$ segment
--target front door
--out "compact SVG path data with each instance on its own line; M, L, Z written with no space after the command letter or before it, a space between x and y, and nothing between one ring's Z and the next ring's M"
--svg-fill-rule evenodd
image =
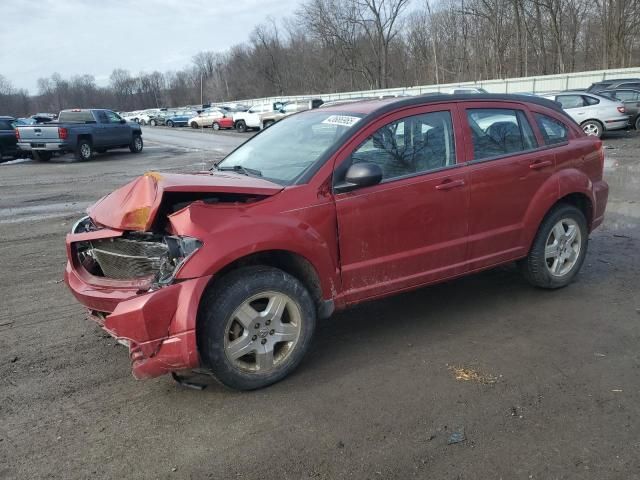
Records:
M371 162L379 165L383 173L382 183L335 195L342 279L346 303L356 302L374 296L409 288L463 273L466 247L468 195L465 167L457 162L456 153L462 149L461 139L455 133L455 112L448 107L433 105L398 112L379 121L354 140L354 148L336 163L334 184L342 182L349 165L360 162Z
M483 102L467 103L461 117L467 120L465 127L468 141L466 156L469 161L469 236L468 241L470 270L482 268L526 255L527 245L523 244L524 217L534 195L551 176L555 168L555 157L553 152L540 148L542 141L537 138L531 125L533 121L520 104L500 104L495 109Z
M112 146L118 146L131 144L132 139L132 130L129 124L121 122L122 118L114 112L107 110L105 112L109 121L109 128L111 131Z

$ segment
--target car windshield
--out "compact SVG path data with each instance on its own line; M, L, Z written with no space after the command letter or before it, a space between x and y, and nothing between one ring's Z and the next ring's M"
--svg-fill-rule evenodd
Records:
M330 148L341 140L342 136L363 117L359 114L314 111L281 120L235 150L217 166L222 169L234 169L242 173L255 174L282 185L289 185L293 183Z

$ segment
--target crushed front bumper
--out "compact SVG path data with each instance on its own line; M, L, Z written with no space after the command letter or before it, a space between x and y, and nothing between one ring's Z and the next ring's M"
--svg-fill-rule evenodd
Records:
M210 276L186 280L152 291L142 282L122 282L93 276L75 262L75 252L72 244L75 238L85 238L92 233L67 236L68 261L64 277L66 283L77 300L89 309L89 317L120 342L128 346L134 378L140 379L156 377L167 373L196 368L200 363L196 341L196 322L199 303L203 292L210 280Z

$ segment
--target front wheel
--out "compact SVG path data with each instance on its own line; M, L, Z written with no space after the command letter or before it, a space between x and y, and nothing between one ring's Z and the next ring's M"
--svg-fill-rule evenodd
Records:
M199 352L204 363L222 383L231 388L242 390L250 390L264 387L281 380L296 368L309 348L315 327L316 313L312 298L300 281L283 271L275 268L258 266L241 268L225 276L205 295L198 319L198 344Z
M247 131L247 127L245 122L242 120L238 120L240 121L236 122L236 130L241 133L243 133Z
M550 289L560 288L569 284L578 273L584 261L587 252L588 238L588 230L586 218L582 211L572 205L560 204L548 213L539 228L528 257L521 261L520 266L525 277L533 286Z
M191 127L194 129L198 129L199 127L198 123L194 121L195 122L191 122Z
M219 123L215 122L212 125L213 130L216 131L220 130L220 126Z
M133 153L138 153L142 151L143 149L143 141L141 136L139 135L135 135L129 147L130 151Z
M167 121L166 124L166 126L170 127L174 127L174 123L171 121Z
M638 131L640 131L640 115L636 118L635 125L635 129Z
M149 123L150 126L155 127L157 124L156 120L152 119L151 119Z
M590 136L595 136L599 138L602 137L604 130L603 125L599 122L595 120L589 120L581 124L581 128L583 129L584 133Z
M87 161L91 159L93 155L93 148L89 140L83 139L78 142L78 144L75 153L76 158L81 161Z

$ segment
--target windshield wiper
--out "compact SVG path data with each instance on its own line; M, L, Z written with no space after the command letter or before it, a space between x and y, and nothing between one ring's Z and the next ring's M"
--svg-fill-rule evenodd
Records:
M261 177L263 173L259 170L244 167L240 165L226 166L221 166L215 165L215 169L219 171L231 171L245 175L250 176L257 176Z

